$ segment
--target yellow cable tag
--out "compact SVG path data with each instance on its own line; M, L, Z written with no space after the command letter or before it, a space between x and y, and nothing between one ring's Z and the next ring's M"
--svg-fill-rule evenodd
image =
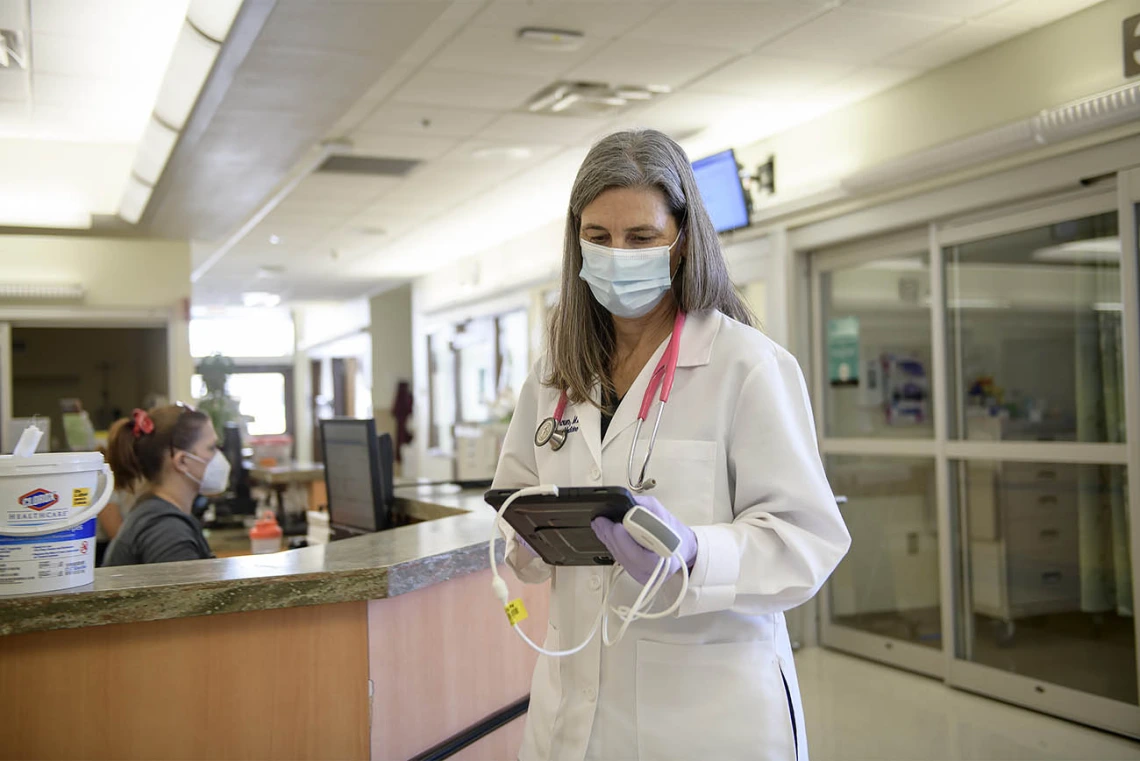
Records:
M509 603L505 608L506 613L509 623L513 626L528 618L528 613L522 599L515 599Z

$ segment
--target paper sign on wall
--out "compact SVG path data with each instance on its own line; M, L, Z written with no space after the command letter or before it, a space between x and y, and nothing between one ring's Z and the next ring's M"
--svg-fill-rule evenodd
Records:
M834 387L855 386L859 384L860 363L859 320L855 317L846 317L829 320L827 328L827 360L830 385Z

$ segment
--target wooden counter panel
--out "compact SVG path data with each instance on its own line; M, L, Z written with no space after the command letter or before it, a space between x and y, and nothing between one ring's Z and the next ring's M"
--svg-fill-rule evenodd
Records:
M0 717L0 759L363 759L368 757L367 602L336 604L26 634L0 638L0 694L7 695Z
M485 570L414 592L368 603L370 671L377 688L372 715L372 759L379 761L406 759L464 730L528 694L537 654L512 631L491 590L491 572ZM530 616L521 626L540 645L546 634L550 585L523 585L505 565L501 571L515 596L522 596ZM498 748L521 740L522 719L485 738L498 753ZM515 758L519 747L515 745L504 758Z

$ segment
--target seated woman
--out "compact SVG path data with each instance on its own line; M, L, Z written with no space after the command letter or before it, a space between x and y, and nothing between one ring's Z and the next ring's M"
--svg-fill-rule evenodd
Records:
M108 444L108 461L118 484L136 484L137 501L108 549L104 566L170 562L214 557L198 522L190 513L197 495L221 493L227 487L230 465L218 447L217 437L208 415L181 405L169 405L149 411L135 410L131 418L118 421L111 429Z

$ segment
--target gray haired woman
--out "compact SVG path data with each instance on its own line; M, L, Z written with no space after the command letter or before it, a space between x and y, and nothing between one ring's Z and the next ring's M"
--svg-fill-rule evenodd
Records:
M494 486L624 486L640 493L637 501L680 537L662 599L681 596L675 615L635 621L613 647L596 638L566 658L541 657L536 667L521 759L534 759L807 759L807 746L795 669L783 612L811 599L842 558L851 543L821 465L804 380L795 359L753 327L751 315L736 293L685 153L673 140L654 130L611 134L592 148L576 176L567 217L560 303L549 326L549 354L524 385L504 446ZM572 647L590 636L600 605L628 606L653 576L658 556L636 543L622 524L597 518L593 530L625 572L612 587L599 567L549 567L522 543L509 539L506 560L524 583L553 582L546 650ZM534 432L551 416L565 440L557 449ZM672 381L668 407L654 430L660 387ZM652 407L644 430L638 423L645 401ZM682 563L688 574L688 590L681 594ZM651 458L640 466L655 434Z

